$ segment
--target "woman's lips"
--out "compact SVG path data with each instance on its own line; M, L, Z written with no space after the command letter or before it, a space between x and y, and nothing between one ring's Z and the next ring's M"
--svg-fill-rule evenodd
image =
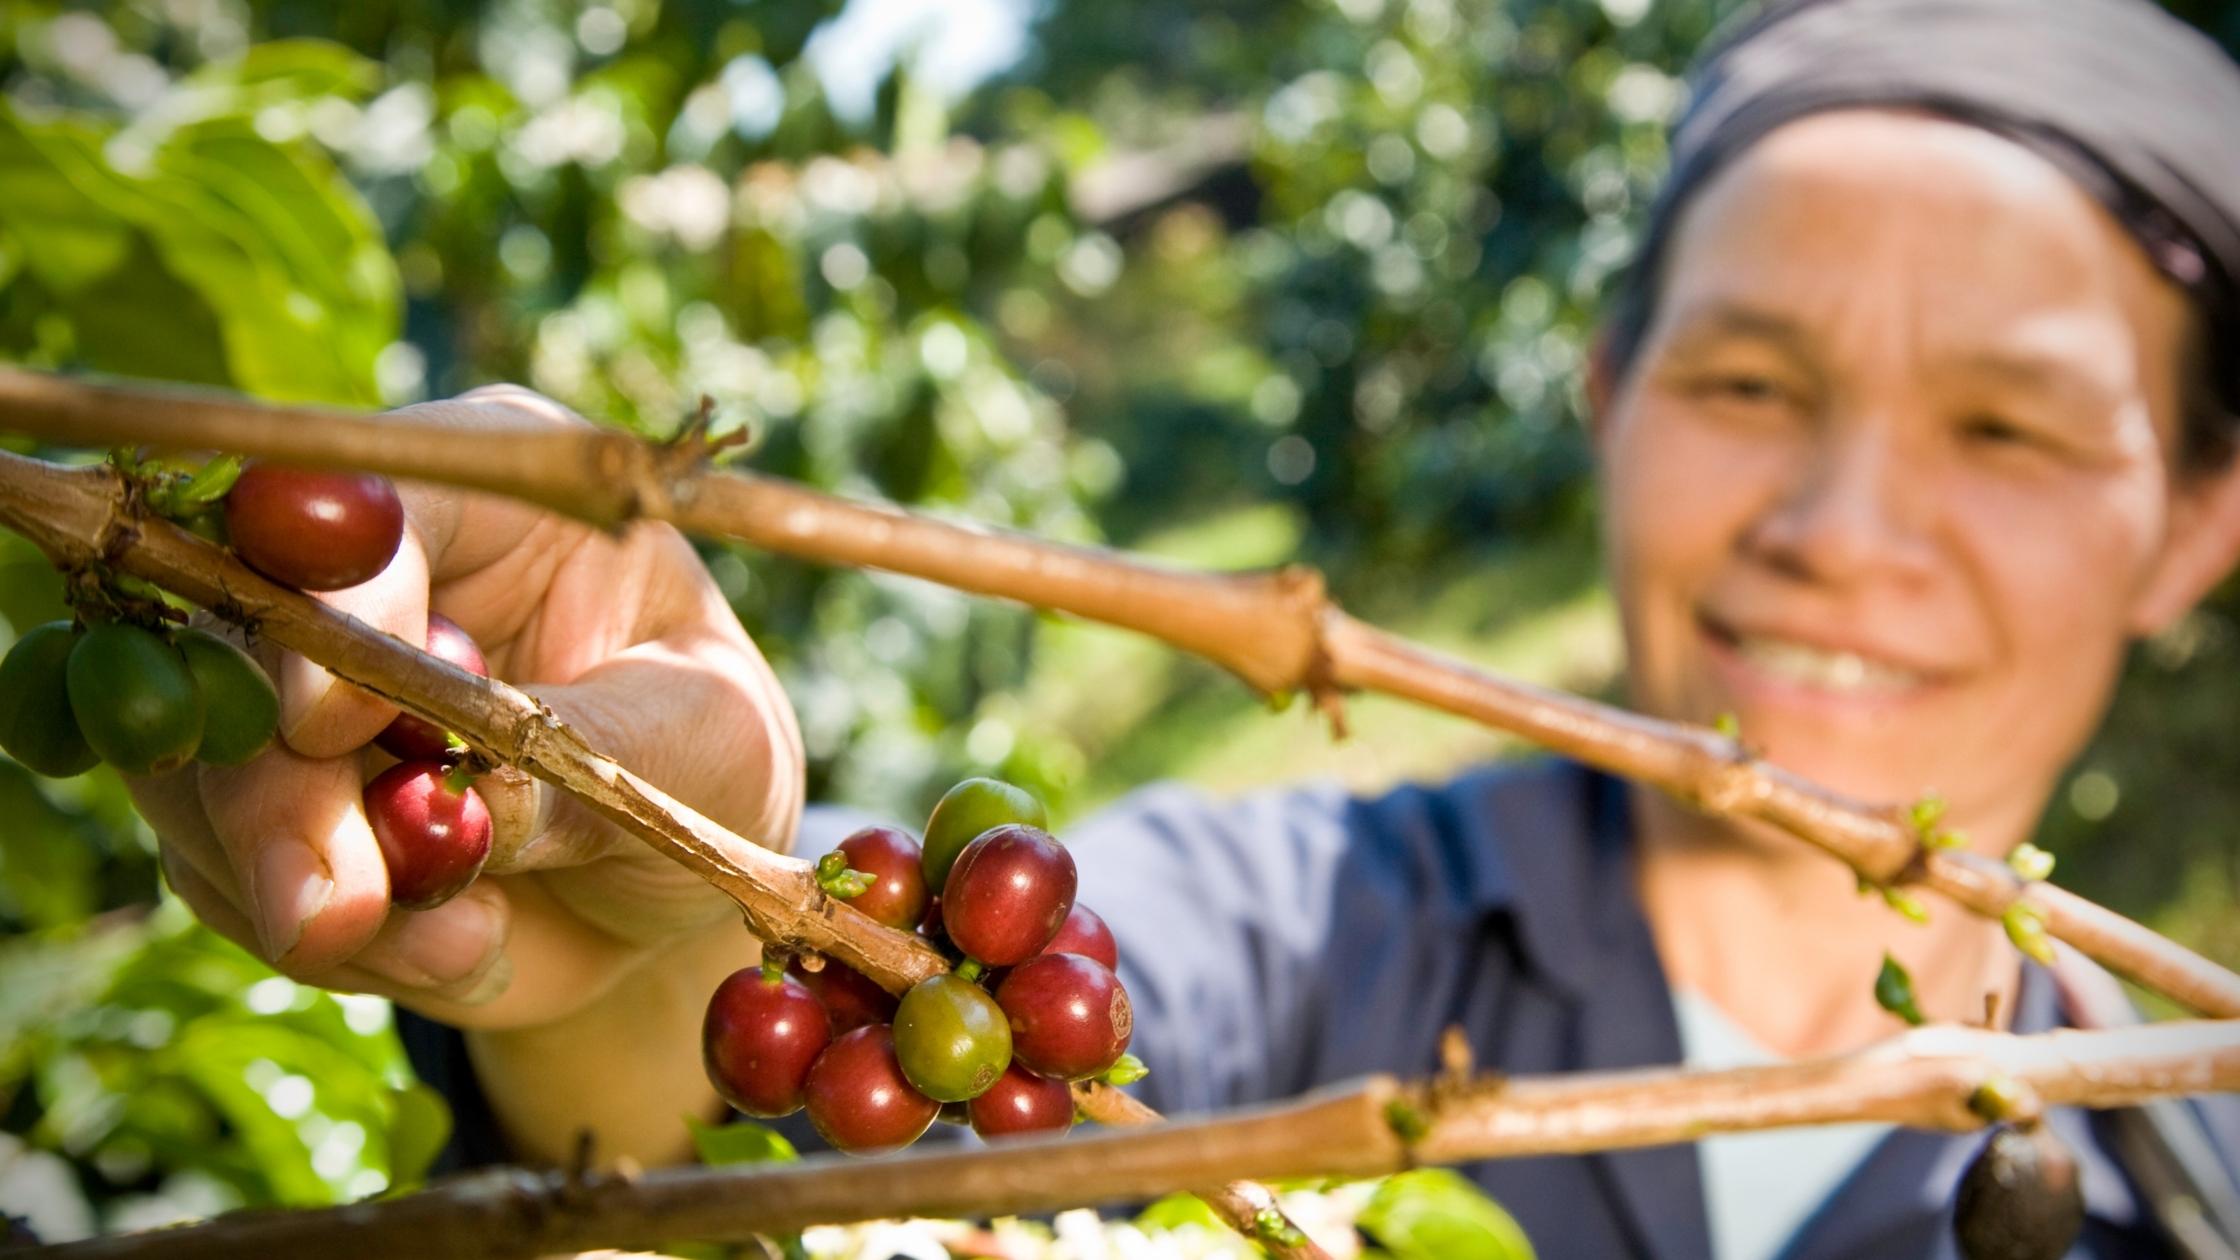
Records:
M1732 629L1709 617L1699 618L1699 629L1721 671L1738 681L1762 684L1751 688L1798 692L1850 701L1901 700L1921 695L1939 683L1936 675L1872 654L1780 634Z

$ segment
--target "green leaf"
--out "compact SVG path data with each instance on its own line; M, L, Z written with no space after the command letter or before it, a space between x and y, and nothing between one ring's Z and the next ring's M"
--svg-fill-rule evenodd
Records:
M1135 1217L1135 1224L1146 1230L1170 1231L1188 1226L1197 1226L1218 1234L1227 1231L1226 1223L1202 1200L1190 1194L1176 1193L1154 1201Z
M129 223L105 208L56 165L42 140L60 139L65 126L94 139L91 129L64 123L50 124L34 130L24 125L4 100L0 100L0 183L9 191L0 200L0 224L23 245L23 260L31 275L57 296L67 298L121 267L132 250L135 234Z
M1890 955L1885 952L1873 992L1878 1005L1912 1025L1919 1026L1927 1022L1917 1003L1913 983L1907 969Z
M1423 1169L1390 1177L1380 1186L1356 1223L1359 1229L1397 1260L1442 1260L1465 1256L1483 1260L1531 1260L1535 1252L1515 1220L1466 1178L1450 1169Z
M389 1176L392 1189L419 1183L447 1140L453 1124L450 1109L443 1097L424 1083L415 1082L391 1091L391 1119L389 1127Z
M772 1128L743 1120L711 1125L689 1115L686 1120L701 1162L711 1166L727 1166L795 1162L799 1157L797 1151L787 1139Z
M217 91L228 89L254 90L259 100L298 100L328 95L359 99L378 89L383 75L379 64L333 42L313 39L284 39L253 45L238 59L199 68L186 81L192 87Z

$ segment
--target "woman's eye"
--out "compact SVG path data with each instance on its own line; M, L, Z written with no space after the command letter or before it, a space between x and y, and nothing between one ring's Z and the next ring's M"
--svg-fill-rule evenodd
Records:
M2023 426L1999 416L1986 414L1968 417L1961 425L1962 436L1968 441L1988 446L2034 445L2038 442L2037 434Z
M1707 378L1703 383L1703 393L1719 399L1751 404L1774 404L1786 401L1790 394L1780 383L1770 377L1751 374L1722 374Z

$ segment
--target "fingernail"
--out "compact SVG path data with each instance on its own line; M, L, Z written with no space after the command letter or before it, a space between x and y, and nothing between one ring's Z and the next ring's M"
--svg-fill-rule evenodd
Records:
M278 841L266 845L256 858L249 891L256 907L256 928L267 959L276 963L293 950L300 940L306 923L326 906L335 887L323 864L308 846L294 841Z
M435 988L455 984L485 971L502 960L502 925L497 913L480 897L459 896L439 907L423 911L396 911L389 928L357 958L360 964L396 982L418 988Z

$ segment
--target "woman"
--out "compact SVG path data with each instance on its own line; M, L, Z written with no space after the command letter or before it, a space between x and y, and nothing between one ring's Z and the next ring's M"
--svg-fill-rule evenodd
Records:
M1997 855L2022 840L2103 710L2126 644L2182 615L2240 555L2240 475L2229 455L2240 395L2240 139L2240 70L2143 1L1831 0L1783 6L1741 31L1707 64L1676 140L1676 171L1589 381L1609 549L1639 709L1703 723L1730 711L1769 758L1865 800L1909 800L1935 788L1979 849ZM1317 786L1217 806L1179 789L1151 789L1067 835L1120 944L1155 1105L1188 1111L1283 1095L1364 1070L1427 1071L1439 1029L1460 1023L1488 1068L1533 1072L1842 1052L1896 1031L1866 995L1884 951L1907 963L1931 1015L2035 1030L2069 1019L2045 973L2022 967L1997 927L1945 908L1920 928L1857 896L1849 874L1794 840L1715 820L1552 761L1363 801ZM300 977L389 994L437 1023L412 1025L417 1060L458 1100L470 1158L563 1159L586 1126L605 1157L684 1158L679 1113L716 1114L694 1037L705 995L745 954L723 902L659 859L549 798L502 800L498 872L438 911L388 914L379 857L357 809L360 749L391 712L294 662L284 675L286 748L251 766L142 785L174 885L208 920ZM679 538L653 526L612 541L508 505L424 493L412 499L413 540L387 575L334 600L410 638L432 602L483 640L494 666L655 780L740 832L785 845L800 815L801 751L783 696ZM1471 1169L1552 1256L1936 1255L1969 1138L1842 1129ZM2085 1165L2089 1255L2155 1255L2159 1238L2100 1121L2054 1117ZM559 410L521 391L488 391L423 410L469 423ZM828 847L849 821L811 810L800 847Z

